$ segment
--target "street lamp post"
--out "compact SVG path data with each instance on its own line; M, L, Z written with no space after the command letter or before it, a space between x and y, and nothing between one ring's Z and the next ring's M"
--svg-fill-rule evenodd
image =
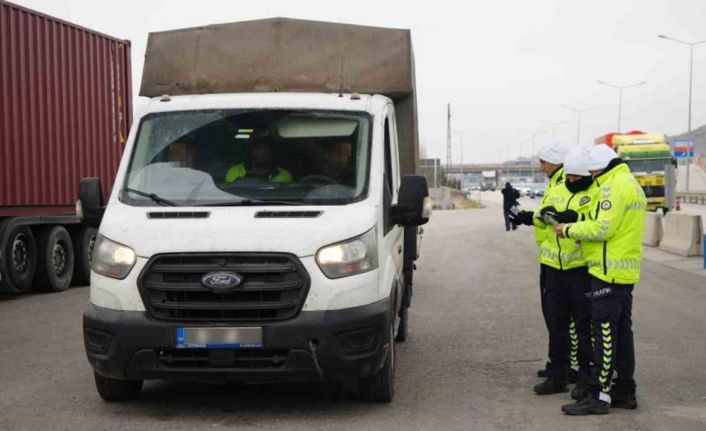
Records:
M603 81L597 80L596 82L602 85L605 85L617 89L619 93L618 114L617 127L616 131L621 132L621 120L622 98L622 94L624 89L645 85L647 81L642 81L640 82L622 86Z
M523 130L523 133L527 134L531 139L531 152L530 157L534 157L536 154L536 137L542 134L547 133L545 130L539 130L535 131ZM559 124L561 123L556 123Z
M565 104L561 105L567 109L574 111L577 115L577 133L576 144L579 145L580 143L581 116L583 112L589 111L597 108L597 106L588 107L584 108L579 108Z
M692 112L693 68L693 57L694 47L701 44L706 43L706 40L703 40L695 42L689 42L662 35L658 35L658 37L664 39L689 46L690 48L690 68L688 102L688 133L692 130L691 124ZM691 155L690 152L687 156L686 171L686 191L689 191L689 176Z
M569 123L569 120L559 121L560 122L555 122L548 120L540 119L537 121L551 125L552 129L552 139L556 140L556 128L557 126Z

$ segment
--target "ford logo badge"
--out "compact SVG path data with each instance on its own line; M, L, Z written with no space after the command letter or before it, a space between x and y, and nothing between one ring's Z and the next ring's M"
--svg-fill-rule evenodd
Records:
M230 292L235 288L241 285L244 277L239 274L231 272L213 272L204 275L201 279L201 283L206 287L210 288L216 293L226 293Z

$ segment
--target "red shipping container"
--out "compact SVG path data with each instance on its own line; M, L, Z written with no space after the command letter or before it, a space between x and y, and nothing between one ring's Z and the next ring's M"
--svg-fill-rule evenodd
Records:
M79 179L83 177L100 177L106 197L113 181L132 119L130 56L130 43L0 0L0 217L30 215L73 214L78 194Z

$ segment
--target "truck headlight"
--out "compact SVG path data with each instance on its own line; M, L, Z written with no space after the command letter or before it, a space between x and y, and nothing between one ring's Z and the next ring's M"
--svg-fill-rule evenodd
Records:
M323 247L317 252L316 259L319 266L324 273L329 278L340 278L370 271L378 267L377 242L377 230L375 226L373 228L359 236L337 243Z
M133 267L136 261L136 255L133 249L118 243L111 241L102 235L98 235L96 240L92 257L91 269L97 273L109 277L119 279L125 279Z

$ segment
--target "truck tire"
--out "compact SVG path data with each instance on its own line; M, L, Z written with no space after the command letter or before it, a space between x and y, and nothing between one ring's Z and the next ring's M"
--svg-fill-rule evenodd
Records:
M2 265L0 272L2 272L2 279L0 283L1 290L16 293L28 292L32 289L37 263L37 250L34 236L32 230L27 226L15 226L0 238L0 250L3 256Z
M400 319L397 330L397 335L396 333L395 341L399 342L403 342L407 340L408 332L408 321L409 317L408 313L409 307L403 304L402 305L399 315Z
M90 272L91 258L97 233L96 229L83 226L73 232L72 233L73 247L75 259L75 264L72 282L72 285L79 286L85 286L89 284L90 280Z
M389 327L389 334L388 343L389 349L382 367L376 373L371 376L359 379L358 386L358 391L359 397L362 401L373 402L387 403L391 402L394 397L395 373L395 344L394 340L395 336L395 319L391 317Z
M56 292L65 290L69 287L72 277L74 269L74 258L72 242L69 234L63 226L53 226L45 229L40 233L37 243L37 269L35 279L35 286L38 290L43 291Z
M94 378L97 391L102 399L106 401L125 401L132 400L138 397L143 385L143 380L120 380L104 377L94 372Z

